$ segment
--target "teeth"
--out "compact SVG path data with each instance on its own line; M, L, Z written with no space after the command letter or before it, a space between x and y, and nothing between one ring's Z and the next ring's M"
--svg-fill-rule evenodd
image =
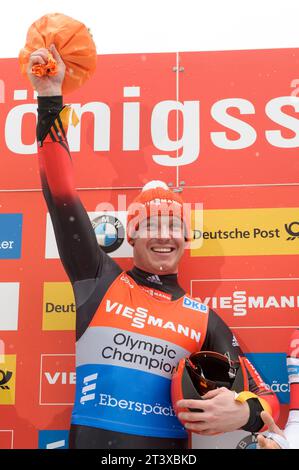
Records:
M152 248L153 251L158 252L164 253L168 253L172 251L172 248Z

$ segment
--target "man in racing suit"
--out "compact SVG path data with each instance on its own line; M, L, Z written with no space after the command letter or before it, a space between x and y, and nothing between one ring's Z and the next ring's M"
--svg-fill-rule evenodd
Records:
M58 75L51 77L37 78L31 74L33 64L46 63L48 54L47 49L40 49L31 54L28 76L38 93L38 123L37 128L38 154L43 192L52 221L61 260L73 287L76 303L76 394L70 434L70 448L186 448L188 444L188 429L204 434L242 429L254 432L262 429L261 410L267 410L276 417L279 406L275 395L264 387L262 380L248 361L244 362L243 373L247 389L243 400L237 401L235 392L222 388L210 393L206 400L200 400L202 412L186 412L186 408L199 409L198 400L184 401L178 405L183 409L178 419L172 407L170 395L171 375L180 359L198 350L215 351L226 355L232 360L238 360L242 353L230 330L217 314L185 293L177 279L178 264L186 246L184 234L177 235L177 219L181 228L181 220L176 217L160 216L140 221L139 232L130 231L130 241L134 250L134 267L126 273L99 247L92 225L75 189L71 158L66 137L68 107L63 107L61 90L65 66L54 46L51 51L58 64ZM144 206L162 195L180 205L177 195L164 187L146 191Z

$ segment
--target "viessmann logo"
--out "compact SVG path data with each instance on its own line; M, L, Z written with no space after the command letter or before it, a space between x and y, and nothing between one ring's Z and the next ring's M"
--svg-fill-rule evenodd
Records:
M105 305L106 313L118 315L127 318L131 320L131 326L142 330L147 325L172 331L179 334L183 334L183 335L199 342L201 335L201 333L187 326L171 321L166 321L155 314L152 314L148 309L141 306L136 307L136 309L118 302L116 302L108 298ZM129 278L127 283L130 283ZM133 284L130 285L134 288ZM203 308L207 308L204 305Z
M284 326L290 328L298 326L298 317L299 299L298 286L299 278L291 278L260 278L238 279L197 279L191 281L191 296L198 298L203 303L207 305L221 315L230 326L243 326L255 328L268 326L276 328L273 332L274 337L279 334L279 327ZM242 316L244 320L240 323Z
M41 369L40 382L40 404L43 405L49 404L62 405L69 405L73 404L76 381L75 364L75 354L41 354L41 364L40 371Z
M244 316L249 315L250 310L261 309L268 309L272 308L277 309L299 308L299 295L249 295L246 290L235 290L230 295L207 297L200 299L204 304L209 306L214 309L230 309L235 317Z
M299 235L298 208L266 208L264 209L236 209L214 210L205 210L203 214L203 229L199 229L194 221L193 228L194 238L203 240L202 247L191 248L191 256L219 256L293 254L299 254Z

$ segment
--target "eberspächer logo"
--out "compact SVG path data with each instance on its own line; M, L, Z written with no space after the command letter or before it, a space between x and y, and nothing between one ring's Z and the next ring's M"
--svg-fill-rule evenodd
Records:
M122 244L124 240L125 236L125 230L123 225L121 221L117 218L110 215L106 214L98 217L92 220L92 225L95 231L96 236L98 242L101 247L106 253L110 253L117 250Z
M21 256L21 246L22 230L22 226L23 214L0 214L0 259L19 259Z
M289 236L286 240L293 241L297 238L298 240L299 236L299 222L297 221L295 221L288 224L285 224L285 228Z
M64 449L68 448L69 432L66 430L41 430L43 431L39 431L39 435L38 446L39 449Z
M246 357L250 360L251 364L260 372L265 382L266 388L267 388L276 394L281 404L288 404L290 399L289 388L289 384L286 363L286 353L246 353Z
M90 401L95 400L95 395L94 391L96 390L96 382L98 377L98 373L97 373L84 377L83 381L82 394L82 395L80 399L80 403L84 405L85 403Z

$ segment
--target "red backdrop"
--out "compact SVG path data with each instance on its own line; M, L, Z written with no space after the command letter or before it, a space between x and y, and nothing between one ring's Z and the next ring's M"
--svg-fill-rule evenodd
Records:
M70 129L69 137L77 183L83 203L89 212L95 212L100 201L112 202L118 212L117 195L125 195L129 203L147 180L160 179L182 188L185 202L203 203L204 224L193 228L205 232L202 249L186 250L180 272L181 283L190 292L210 304L234 330L245 352L264 354L274 362L286 350L293 327L298 325L298 298L297 294L299 241L298 149L299 135L297 84L299 53L297 49L164 54L99 55L96 74L82 89L65 97L65 102L73 104L80 118L80 126ZM47 312L47 305L72 305L68 285L50 283L66 283L67 279L59 259L46 257L45 246L49 234L46 228L46 207L41 193L36 157L35 126L36 101L29 83L20 73L16 59L1 59L0 78L4 84L0 105L0 287L3 294L0 306L0 448L35 448L62 439L42 432L68 430L74 391L74 314L71 310ZM287 390L273 368L266 380L279 391L282 404L281 425L285 423L288 410ZM221 237L218 231L233 230L248 231L248 238ZM22 226L8 225L4 214L22 214ZM129 251L119 257L112 253L125 270L132 262ZM12 308L10 289L18 296L17 307ZM7 246L13 241L21 247L19 255Z

